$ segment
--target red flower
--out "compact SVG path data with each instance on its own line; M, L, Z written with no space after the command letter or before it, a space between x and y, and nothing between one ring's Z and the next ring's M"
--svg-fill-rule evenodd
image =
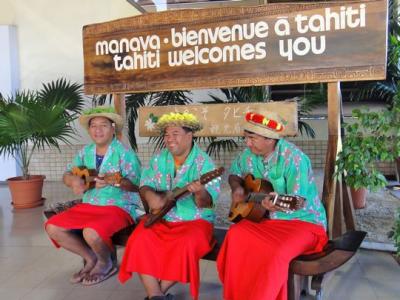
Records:
M278 123L275 121L270 119L267 125L268 125L268 127L275 129L277 128Z
M251 112L248 112L245 117L246 121L250 121L256 123L264 125L264 126L268 128L273 129L277 131L282 131L283 129L283 125L278 122L274 120L268 119L266 119L263 115ZM264 122L266 123L265 125L262 123Z
M250 112L248 112L245 117L246 121L250 121L251 119L252 113Z

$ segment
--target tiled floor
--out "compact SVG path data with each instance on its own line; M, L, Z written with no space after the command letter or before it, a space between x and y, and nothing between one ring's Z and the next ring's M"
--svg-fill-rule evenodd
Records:
M122 286L114 277L98 285L91 287L85 287L78 285L71 285L68 281L69 276L80 267L80 259L62 250L56 250L51 244L43 230L42 207L25 210L14 210L10 204L10 196L6 186L0 184L0 300L28 299L53 300L73 299L71 300L107 299L118 300L123 299L140 300L144 298L145 294L137 277ZM400 267L388 253L371 251L361 250L352 260L330 275L325 282L324 299L345 299L381 300L400 299ZM201 260L201 280L200 299L208 300L221 299L221 286L216 274L215 263ZM71 195L61 184L51 183L45 185L45 196L49 201L71 199ZM190 299L187 285L178 285L171 290L179 300ZM121 258L123 249L118 250ZM308 296L303 299L312 299Z

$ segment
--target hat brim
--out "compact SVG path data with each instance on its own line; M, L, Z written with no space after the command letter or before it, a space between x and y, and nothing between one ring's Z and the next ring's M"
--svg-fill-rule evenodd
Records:
M81 115L79 119L79 121L82 127L84 127L87 131L89 128L89 124L90 120L96 117L103 117L108 119L115 123L115 128L116 132L121 132L123 128L124 123L122 118L119 114L107 112L102 112L104 113L96 113L85 115Z
M267 129L265 126L256 124L251 122L245 122L244 127L243 125L244 130L272 139L280 139L281 137L277 132Z

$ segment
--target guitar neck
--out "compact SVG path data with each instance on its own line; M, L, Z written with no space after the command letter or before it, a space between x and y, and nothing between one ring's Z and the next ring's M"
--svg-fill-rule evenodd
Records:
M175 188L172 192L173 198L176 200L182 196L186 193L188 192L188 185L185 186L181 188Z
M99 175L87 176L85 177L85 181L90 183L95 181L96 178L103 180L107 183L120 183L117 181L120 181L121 177L120 179L119 173L109 173L111 174L106 174L102 177L97 176Z
M97 178L99 177L97 176L86 176L85 178L86 182L92 182Z
M260 203L263 199L267 198L267 199L272 201L274 205L275 205L284 210L285 211L292 211L297 210L303 207L304 207L304 203L305 199L304 198L299 196L285 195L279 195L277 194L273 195L262 193L250 193L247 198L246 201L251 202L255 202Z
M266 198L269 200L273 200L274 198L275 197L265 193L262 193L253 192L248 194L246 201L250 201L260 203Z

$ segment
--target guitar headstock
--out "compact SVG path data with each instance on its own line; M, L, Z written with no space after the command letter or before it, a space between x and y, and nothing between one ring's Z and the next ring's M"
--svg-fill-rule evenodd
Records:
M303 208L305 203L305 198L295 195L296 196L288 195L277 195L275 199L274 200L274 204L285 211L294 211Z
M214 170L206 173L204 174L200 177L200 182L201 184L205 184L216 178L220 176L224 173L225 170L224 167L220 167L220 168Z

